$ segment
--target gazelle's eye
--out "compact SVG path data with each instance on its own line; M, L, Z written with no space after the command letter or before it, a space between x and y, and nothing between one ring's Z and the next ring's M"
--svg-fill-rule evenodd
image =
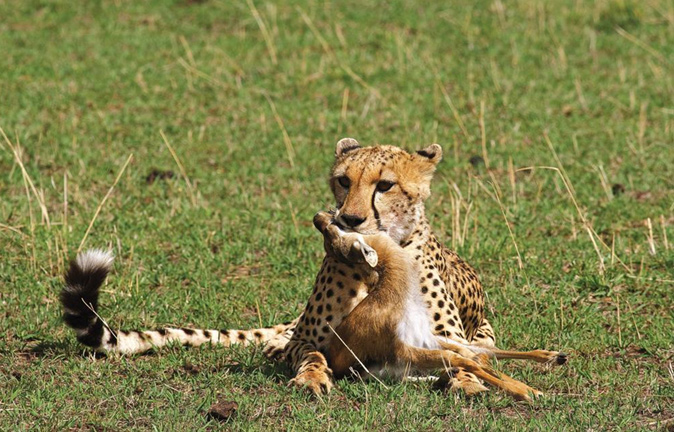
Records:
M382 180L378 182L376 186L376 190L380 192L385 192L389 190L393 187L395 183L390 181Z
M350 180L349 178L345 176L342 176L337 179L339 184L344 188L347 189L350 187Z

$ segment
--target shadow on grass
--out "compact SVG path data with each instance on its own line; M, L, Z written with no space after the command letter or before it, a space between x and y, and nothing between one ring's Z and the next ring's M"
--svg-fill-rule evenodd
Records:
M149 359L173 350L183 351L187 352L193 350L223 350L228 351L227 347L218 346L210 347L169 346L158 350L149 350L145 352L131 355L124 355L116 353L98 352L67 340L59 340L57 341L41 341L34 344L30 343L17 350L13 350L14 354L28 361L39 359L66 357L75 357L100 360L113 359L123 357L130 360L137 359ZM210 362L193 363L186 357L181 368L176 368L176 372L180 375L196 375L208 371L212 373L228 372L236 374L249 375L254 372L263 374L276 383L283 384L288 382L292 377L292 372L286 363L267 359L255 352L250 352L245 362L241 362L227 358L226 362L221 359Z

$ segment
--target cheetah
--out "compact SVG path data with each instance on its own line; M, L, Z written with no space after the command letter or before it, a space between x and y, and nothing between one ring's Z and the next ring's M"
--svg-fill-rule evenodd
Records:
M496 350L493 330L484 313L484 298L483 289L474 269L436 239L425 216L424 202L430 195L430 184L437 165L442 157L442 149L437 143L413 153L391 146L361 147L355 139L346 138L338 142L335 153L335 162L331 171L330 186L336 201L335 225L361 235L385 234L404 251L410 261L418 265L418 300L426 312L422 314L434 335L456 347L481 347ZM316 279L313 292L297 325L270 341L265 349L269 356L283 356L296 374L291 382L316 394L328 393L332 386L332 372L325 355L328 343L340 319L347 315L368 296L367 286L373 285L379 272L370 272L368 277L351 262L335 259L330 241L326 236L326 255ZM460 367L448 382L451 388L473 394L487 390L476 375ZM543 361L561 364L566 361L566 354L543 355ZM317 227L325 225L325 217L318 216L314 221ZM408 325L415 328L426 324L416 321Z
M421 306L426 310L427 323L435 336L458 346L495 347L494 333L484 314L484 297L483 290L475 271L456 254L443 246L434 235L425 214L424 202L430 195L430 184L437 165L442 157L442 148L436 144L412 153L394 146L361 147L355 139L345 138L337 143L330 179L330 186L336 201L335 225L359 235L384 234L397 244L418 268L418 292ZM100 287L112 267L112 254L93 249L79 255L71 262L60 297L66 324L75 330L78 341L98 351L132 354L159 348L169 343L197 346L208 343L229 345L236 344L265 343L265 355L271 358L287 360L295 375L291 383L319 395L329 392L332 386L332 373L325 356L326 342L336 324L337 313L344 317L368 296L367 290L354 289L354 284L363 281L369 287L376 281L363 279L379 277L377 272L361 273L353 262L335 259L333 254L327 253L304 312L293 321L258 329L238 330L210 330L179 328L164 328L156 330L111 330L97 313ZM450 387L472 394L487 390L476 376L462 367L448 379ZM558 356L559 363L566 357Z

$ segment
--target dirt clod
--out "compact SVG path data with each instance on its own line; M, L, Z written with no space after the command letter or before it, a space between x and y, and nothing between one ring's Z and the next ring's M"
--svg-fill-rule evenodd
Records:
M173 178L175 175L173 171L169 170L160 170L155 168L151 170L149 174L146 176L145 180L147 184L153 184L157 180L163 180Z
M614 196L618 196L623 194L626 191L625 186L619 183L617 183L612 186L612 192Z
M474 155L469 159L469 163L475 168L479 168L484 167L485 163L484 159L480 156L476 155Z
M207 414L208 417L213 418L219 421L226 421L233 417L238 409L238 403L234 401L219 401L211 406Z

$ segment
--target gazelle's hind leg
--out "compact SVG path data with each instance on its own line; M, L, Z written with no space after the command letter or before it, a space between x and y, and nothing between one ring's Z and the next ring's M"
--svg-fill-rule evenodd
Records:
M561 365L567 362L567 355L563 352L540 350L527 351L523 352L517 351L501 350L495 347L494 332L489 322L485 319L467 348L472 351L473 355L466 355L465 350L450 346L441 342L444 348L461 354L476 361L479 365L491 371L490 358L505 359L519 359L530 360L542 363ZM472 378L479 383L475 376L461 368L455 368L453 373L443 373L435 385L439 387L459 388L470 389ZM499 378L506 384L518 387L524 384L504 374L498 374ZM541 395L538 391L531 389L533 395Z
M427 370L440 369L447 366L459 368L473 374L478 378L489 384L499 388L505 391L512 396L519 400L531 401L531 395L538 396L542 394L541 392L532 388L521 382L511 378L504 374L499 373L487 366L484 366L473 360L454 353L447 350L429 350L407 346L403 349L399 350L398 357L409 362L412 366L422 370Z

